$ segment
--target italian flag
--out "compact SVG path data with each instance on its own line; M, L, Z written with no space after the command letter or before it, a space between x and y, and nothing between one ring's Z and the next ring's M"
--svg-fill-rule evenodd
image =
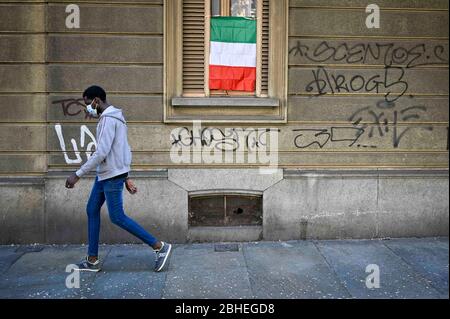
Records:
M256 20L240 17L211 17L211 32L209 78L209 88L215 90L228 90L254 92L256 85L256 41L257 37L256 26Z

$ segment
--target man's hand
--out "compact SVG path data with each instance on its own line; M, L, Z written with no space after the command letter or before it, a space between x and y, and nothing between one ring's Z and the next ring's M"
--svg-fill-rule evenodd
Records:
M126 190L127 189L129 193L133 195L137 193L137 188L131 180L132 179L126 179L125 184L126 186Z
M65 186L70 189L74 188L75 184L79 181L80 178L74 173L67 178Z

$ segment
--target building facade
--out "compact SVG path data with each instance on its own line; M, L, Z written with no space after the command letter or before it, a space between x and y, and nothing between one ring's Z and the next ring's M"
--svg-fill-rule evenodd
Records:
M258 24L256 91L249 95L213 91L208 89L209 20L212 14L234 15L233 5L246 5L246 1L174 0L154 0L76 1L30 1L0 1L0 243L83 243L87 238L85 208L95 173L82 179L72 191L64 187L66 177L83 163L95 149L95 121L86 119L81 98L84 89L93 84L104 86L110 103L123 109L128 123L129 141L133 151L133 170L131 175L139 189L138 196L125 195L125 206L128 214L157 236L172 242L408 237L413 236L449 236L448 162L448 0L382 0L263 0L250 3L245 12L253 14ZM109 222L104 207L101 241L109 243L136 242L134 238ZM369 4L379 6L379 29L376 8Z

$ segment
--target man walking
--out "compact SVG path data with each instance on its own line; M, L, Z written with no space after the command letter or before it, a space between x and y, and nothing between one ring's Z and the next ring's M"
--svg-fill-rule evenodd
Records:
M131 163L131 152L128 142L126 122L121 110L109 104L106 100L106 93L100 86L91 86L84 91L83 98L86 105L86 110L91 117L100 119L97 126L97 147L95 152L83 166L66 180L66 188L72 189L83 175L96 168L97 174L87 205L88 225L88 239L89 243L88 254L77 266L79 271L92 271L96 272L100 270L100 262L98 256L98 251L100 227L100 212L102 205L106 202L110 218L113 223L129 232L153 248L156 254L155 271L159 272L167 268L172 248L171 244L159 241L134 221L125 215L123 207L123 189L125 185L129 193L136 194L137 189L133 183L128 177Z

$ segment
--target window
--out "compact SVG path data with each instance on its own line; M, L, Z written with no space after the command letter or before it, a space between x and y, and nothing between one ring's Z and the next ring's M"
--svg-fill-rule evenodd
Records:
M269 32L268 28L269 10L269 0L185 0L183 7L183 97L231 96L250 96L267 97L268 85L268 60ZM257 29L256 58L256 82L255 89L252 93L236 90L218 90L210 89L209 84L210 73L209 72L211 48L211 34L210 30L211 18L224 17L243 17L256 20Z
M256 18L257 14L257 7L256 5L258 0L211 0L211 10L212 16L227 16L231 15L232 16L251 17Z
M256 6L257 2L261 2L262 1L254 0L232 0L228 1L230 2L229 6L231 11L231 16L251 17L256 18L257 14L257 8ZM266 5L268 5L268 1L266 1ZM218 1L220 0L215 0Z
M257 31L256 60L256 81L255 90L252 92L239 91L215 90L209 87L209 91L205 91L206 95L213 96L247 96L268 97L268 78L269 34L269 0L211 0L211 16L214 17L226 16L247 18L256 20ZM205 87L208 87L208 80L205 76ZM212 62L206 59L205 63ZM206 64L205 69L209 68ZM205 40L206 47L208 45Z
M209 122L286 122L287 76L287 0L165 0L165 70L164 74L165 102L165 122L189 122L193 120L201 120ZM214 37L211 33L211 20L217 21L217 17L228 17L244 17L248 20L254 20L256 25L256 78L253 74L253 86L249 89L218 89L211 86L210 77L215 78L209 70L216 70L210 64L210 48L214 53L211 42Z

